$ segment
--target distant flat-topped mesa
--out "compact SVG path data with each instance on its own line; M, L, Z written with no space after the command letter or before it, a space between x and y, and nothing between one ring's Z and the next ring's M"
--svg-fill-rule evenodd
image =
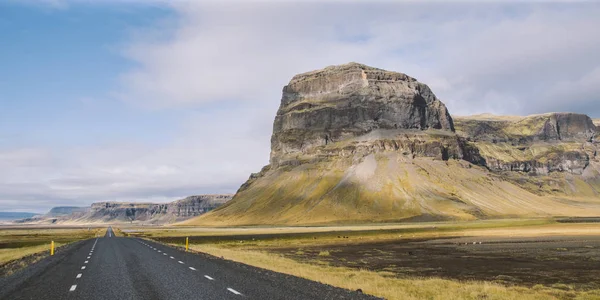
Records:
M234 196L230 194L210 194L206 195L198 195L167 203L114 202L101 202L93 203L88 207L57 207L53 208L46 214L42 216L25 219L17 221L21 223L54 224L81 224L104 223L126 223L165 224L180 221L206 213L228 202Z
M593 169L593 165L598 159L597 152L600 133L590 117L586 115L573 113L548 113L528 116L498 116L487 114L463 117L455 117L456 130L459 135L469 140L479 150L479 154L485 159L487 168L493 171L516 171L534 175L546 175L552 172L564 172L581 175Z
M282 155L293 154L315 146L320 146L365 134L376 129L414 129L418 130L437 129L453 132L454 128L452 119L445 106L433 93L428 86L405 74L383 70L356 63L343 64L294 76L288 85L284 87L281 103L274 122L272 140L271 164L277 164Z
M598 130L595 125L593 120L587 115L574 113L548 113L528 116L497 116L490 114L486 114L464 117L456 117L458 125L457 126L462 135L478 140L512 141L516 142L533 141L576 140L591 140Z

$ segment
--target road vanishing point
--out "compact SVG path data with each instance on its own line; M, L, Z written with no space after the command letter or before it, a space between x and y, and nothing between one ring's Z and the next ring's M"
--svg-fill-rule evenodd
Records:
M153 299L300 299L378 299L367 295L330 286L297 277L274 272L206 255L190 253L154 242L132 237L116 237L109 226L104 237L90 239L78 242L53 256L48 257L8 277L0 279L0 299L12 300L23 299Z

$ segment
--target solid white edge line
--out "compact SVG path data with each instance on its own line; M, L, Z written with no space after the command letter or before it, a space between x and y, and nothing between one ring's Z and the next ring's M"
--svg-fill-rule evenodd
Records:
M77 286L78 285L72 285L69 290L70 292L75 291L75 290Z
M82 273L79 273L76 277L77 279L82 277Z
M215 279L207 275L204 275L204 277L210 280L214 280Z
M241 293L231 288L227 288L227 290L237 295L242 295Z
M196 271L196 269L192 267L189 267L189 269Z

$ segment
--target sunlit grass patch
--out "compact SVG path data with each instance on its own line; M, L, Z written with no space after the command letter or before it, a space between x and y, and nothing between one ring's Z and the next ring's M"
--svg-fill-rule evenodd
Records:
M228 259L286 274L297 276L351 290L361 289L363 292L388 299L445 299L498 299L530 300L537 299L600 299L600 290L574 292L566 285L559 285L552 287L537 285L532 288L505 286L497 283L472 281L466 282L433 278L396 278L389 272L378 272L331 266L323 262L311 264L298 262L280 255L258 251L225 248L208 245L193 245L192 249Z

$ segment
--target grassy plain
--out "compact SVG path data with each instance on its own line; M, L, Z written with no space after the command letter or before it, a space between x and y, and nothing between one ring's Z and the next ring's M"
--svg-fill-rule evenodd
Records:
M261 227L201 228L197 227L129 228L123 229L124 234L146 238L177 246L183 246L185 236L189 236L192 250L202 252L255 266L301 277L352 290L361 289L366 293L390 299L600 299L600 288L591 283L579 285L557 282L523 282L501 273L492 280L482 272L481 280L464 278L453 273L440 276L422 276L419 272L432 268L388 268L393 263L390 259L407 258L406 262L436 261L436 257L422 257L420 261L413 258L412 250L393 253L389 249L415 244L416 252L428 247L436 251L440 249L461 259L464 250L455 245L473 241L490 241L485 251L464 252L466 256L480 259L485 264L491 258L501 262L505 261L494 250L503 239L527 239L543 237L553 240L566 236L573 236L583 240L600 237L600 223L562 223L552 219L530 219L526 220L492 220L468 222L445 222L372 225L296 227ZM527 256L531 263L547 267L538 276L552 268L553 259L568 258L575 262L589 254L582 250L597 251L588 247L600 247L600 238L596 244L586 243L576 250L572 244L561 244L551 251L552 257L541 259L535 256L545 244L534 243L524 244L523 248L530 248L533 256ZM422 246L431 241L444 243L448 240L452 248L444 246ZM599 263L592 256L591 260L581 260L583 265L592 266ZM456 274L460 274L465 268L459 264L444 267L456 269ZM511 250L517 261L523 258L523 253ZM495 267L480 266L486 272ZM441 253L437 258L444 258L447 254ZM535 266L527 272L537 272ZM520 243L513 249L521 249ZM354 264L361 260L366 264ZM588 277L581 277L584 282Z
M54 241L57 248L63 245L76 241L103 235L107 228L69 227L40 227L22 226L18 227L12 226L5 227L0 227L0 267L12 261L17 260L26 256L38 253L49 252L51 241Z

